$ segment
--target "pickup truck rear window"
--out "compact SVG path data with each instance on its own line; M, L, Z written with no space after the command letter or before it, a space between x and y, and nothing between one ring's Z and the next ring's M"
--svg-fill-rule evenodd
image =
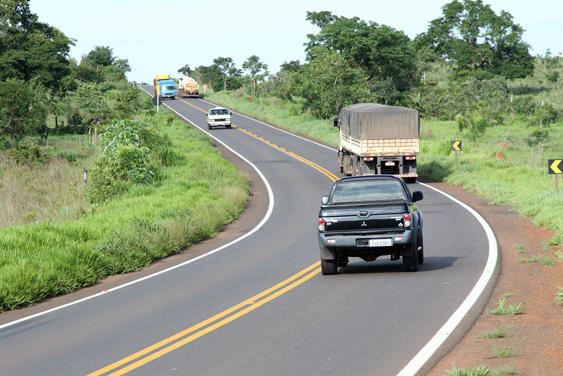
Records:
M407 199L405 192L402 186L398 181L394 180L376 179L378 180L367 180L343 182L336 185L332 194L331 203L336 204L352 202L371 201L405 200Z

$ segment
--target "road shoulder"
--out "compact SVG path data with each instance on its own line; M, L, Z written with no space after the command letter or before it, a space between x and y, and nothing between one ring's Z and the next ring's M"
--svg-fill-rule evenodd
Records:
M559 262L551 266L536 262L522 263L523 259L529 260L537 256L546 257L556 251L558 247L546 247L554 233L546 229L535 226L530 219L521 217L508 207L492 205L485 200L465 191L460 186L451 186L445 183L431 183L430 185L447 193L468 204L484 217L493 229L497 238L502 260L500 277L486 306L470 329L453 350L441 359L427 375L432 376L445 376L454 368L470 368L483 365L496 369L504 367L513 367L520 375L552 375L559 374L563 368L563 354L560 347L563 342L563 309L555 300L558 286L563 286L563 263ZM519 315L491 315L489 311L498 308L499 299L504 299L507 307L521 303L523 308ZM481 338L484 332L493 331L502 327L507 333L508 337L495 339ZM507 357L498 357L498 349L510 349L511 355Z

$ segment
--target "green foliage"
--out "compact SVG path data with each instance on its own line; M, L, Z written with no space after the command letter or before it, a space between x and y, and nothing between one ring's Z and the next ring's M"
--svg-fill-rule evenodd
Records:
M8 155L15 161L20 164L27 163L33 164L38 163L44 163L47 159L45 154L41 150L39 146L28 139L26 139L16 143L12 148L8 150Z
M179 69L178 68L178 73L180 73L186 76L191 76L193 71L190 67L189 64L187 64L185 65Z
M108 46L95 46L95 48L86 55L85 60L93 66L95 67L106 66L110 66L114 64L116 59L113 54L113 49Z
M163 165L163 159L169 164L167 148L170 143L144 123L126 120L119 120L112 123L100 137L100 145L102 153L90 175L90 181L86 192L91 201L95 203L103 202L122 193L127 190L134 184L154 184L159 178L159 165Z
M219 68L223 77L223 90L227 90L227 82L229 77L237 77L241 75L240 70L236 68L236 66L231 57L219 57L213 60L214 64Z
M81 113L85 118L85 124L100 123L108 113L109 109L106 103L106 101L101 91L99 86L91 83L83 83L78 89L75 94L75 99Z
M496 329L491 331L486 331L479 335L479 338L496 339L509 337L508 333L504 327L500 327Z
M117 94L115 99L116 103L113 109L117 112L117 117L122 118L128 117L141 107L141 101L140 96L141 92L137 89L129 87L124 90L120 90Z
M493 346L492 349L493 355L497 358L508 358L512 356L513 348L510 346Z
M525 77L533 73L533 59L528 50L529 46L522 40L523 28L514 23L511 14L502 10L498 16L489 5L485 4L480 0L467 0L459 1L455 0L443 6L442 10L443 16L431 21L428 31L417 36L416 43L419 48L428 48L439 55L456 63L458 72L462 76L469 74L481 79L497 75L510 79Z
M244 62L242 66L243 70L247 71L252 83L251 92L253 96L257 96L257 85L267 77L269 73L267 64L261 62L258 56L252 55Z
M547 127L558 120L559 116L559 112L555 110L554 106L549 103L543 103L537 106L532 116L529 121L531 125L536 125L540 127L540 128L545 126Z
M500 376L517 375L517 371L512 368L507 368L493 369L486 366L482 365L480 366L468 369L463 369L455 368L447 372L449 376Z
M39 22L37 16L31 12L28 0L3 0L0 4L0 82L9 79L18 79L28 82L32 80L55 92L64 92L68 83L64 78L70 73L68 55L73 41L67 37L59 30L47 24Z
M223 79L221 71L217 65L213 64L209 66L205 66L201 65L195 68L192 74L193 78L200 83L205 84L217 91L222 89L223 83Z
M4 145L0 145L0 149L16 142L21 139L26 135L38 133L45 129L45 125L47 114L48 99L41 86L28 83L18 79L9 79L0 83L0 142Z
M79 219L47 223L34 223L3 228L0 240L0 262L2 269L0 276L0 312L32 304L46 298L70 292L78 288L90 285L103 278L116 273L136 270L154 260L174 253L196 242L212 236L243 211L248 197L248 181L236 168L221 157L206 137L194 129L183 125L162 126L170 112L162 108L161 113L150 119L159 133L165 133L160 140L171 140L172 153L178 155L183 162L164 168L163 179L156 185L134 184L128 192L113 200L92 206ZM29 221L33 220L34 215L30 210Z
M557 286L558 291L559 291L556 296L556 300L560 306L563 306L563 287L559 286Z
M506 305L506 300L503 298L498 300L498 307L490 311L489 310L489 314L494 315L518 315L522 313L523 308L523 304L520 302L517 304L510 304L507 308Z
M533 146L547 142L549 139L549 133L548 129L537 128L532 131L532 132L529 136L526 141L529 146Z
M373 98L370 91L367 77L361 68L354 68L341 54L318 46L315 50L315 61L302 67L301 82L299 82L300 91L298 93L306 99L305 109L309 109L314 115L320 118L328 118L338 114L342 107L350 104L368 102Z
M316 35L308 34L309 41L306 45L306 52L310 61L315 61L319 50L315 47L320 46L340 54L352 65L364 69L367 74L368 79L376 82L383 82L390 81L384 85L389 86L400 92L408 90L414 85L416 71L415 56L408 36L402 32L385 25L380 25L374 22L366 22L356 17L352 18L340 17L325 11L323 12L307 12L307 20L322 30Z

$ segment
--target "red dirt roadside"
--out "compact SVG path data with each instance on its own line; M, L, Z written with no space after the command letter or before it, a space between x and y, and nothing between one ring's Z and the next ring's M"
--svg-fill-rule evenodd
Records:
M467 369L483 365L492 369L511 368L517 370L517 375L536 376L563 376L563 308L555 299L558 292L557 286L563 286L563 262L553 253L562 247L548 247L549 239L553 236L553 232L535 226L529 219L521 217L506 207L491 205L485 200L466 192L462 188L440 183L429 184L450 194L471 206L485 218L495 233L501 255L501 272L498 282L486 307L470 330L453 350L440 360L427 375L432 376L446 376L453 368ZM488 312L498 307L499 299L505 299L506 306L522 304L522 313L517 315L493 315ZM501 327L508 333L507 338L489 339L480 337L485 331L493 331ZM531 259L537 256L542 259L550 258L556 263L550 266L537 262L524 263L520 260ZM512 352L509 357L501 358L495 356L495 352L504 347Z

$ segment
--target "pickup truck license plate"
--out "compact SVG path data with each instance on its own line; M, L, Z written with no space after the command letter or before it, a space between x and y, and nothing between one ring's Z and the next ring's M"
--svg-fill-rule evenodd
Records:
M369 247L383 247L392 246L392 240L390 239L369 239L369 244L368 242Z

